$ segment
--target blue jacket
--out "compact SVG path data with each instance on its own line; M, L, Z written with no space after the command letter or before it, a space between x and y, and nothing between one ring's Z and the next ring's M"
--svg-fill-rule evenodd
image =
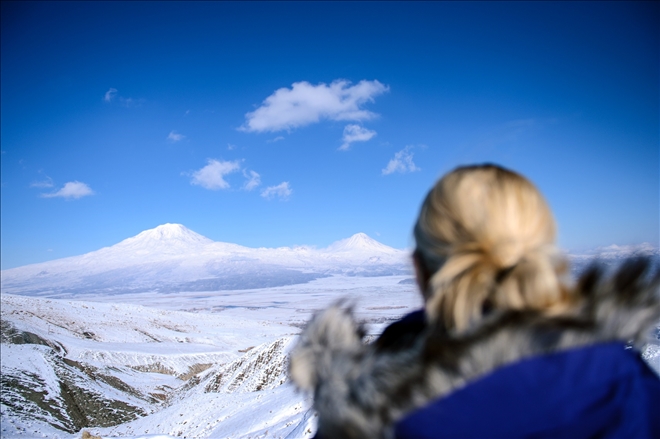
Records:
M395 430L397 439L453 438L660 438L660 380L635 351L625 349L625 345L618 341L575 349L523 360L496 370L461 389L412 413L397 423Z

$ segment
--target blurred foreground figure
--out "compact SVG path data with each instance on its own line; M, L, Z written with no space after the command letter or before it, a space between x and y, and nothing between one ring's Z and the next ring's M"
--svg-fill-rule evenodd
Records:
M350 310L336 305L316 315L307 326L290 358L290 377L300 389L314 392L314 407L319 417L318 438L504 438L524 437L547 438L660 438L660 380L640 358L637 350L660 318L660 279L644 260L630 260L609 277L596 267L588 270L574 287L569 284L567 262L554 246L555 228L551 212L538 190L524 177L494 165L461 167L444 176L425 198L414 232L417 247L413 255L418 282L426 307L389 326L375 343L362 343L363 332Z

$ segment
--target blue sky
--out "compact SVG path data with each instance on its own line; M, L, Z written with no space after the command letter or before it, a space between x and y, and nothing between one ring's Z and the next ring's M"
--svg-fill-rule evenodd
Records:
M458 165L493 161L525 174L544 192L557 217L560 246L573 251L612 244L659 243L659 102L660 10L657 3L567 2L452 3L356 2L302 3L121 2L23 3L2 2L1 51L1 255L2 269L90 252L166 222L180 223L212 239L250 246L326 245L361 231L398 249L412 245L411 228L423 196L439 176Z

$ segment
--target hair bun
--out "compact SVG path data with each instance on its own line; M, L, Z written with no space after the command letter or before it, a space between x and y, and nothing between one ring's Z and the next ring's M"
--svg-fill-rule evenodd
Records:
M511 239L502 240L486 249L485 251L495 268L500 269L511 267L517 264L523 256L524 252L524 246L519 240Z

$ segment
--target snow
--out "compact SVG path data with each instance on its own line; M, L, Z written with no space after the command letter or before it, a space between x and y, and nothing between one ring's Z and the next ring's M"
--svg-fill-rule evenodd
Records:
M652 256L660 254L659 249L647 242L636 245L613 245L596 248L588 251L581 255L576 255L574 256L593 257L594 256L605 259L624 258L638 256Z
M213 241L188 229L184 225L167 223L158 227L144 231L133 237L127 239L112 247L113 251L121 251L141 256L148 255L154 255L157 257L161 257L165 255L176 255L182 252L191 253L198 251L203 251L206 246L213 243Z
M377 253L379 252L387 254L396 254L397 250L384 245L373 239L364 233L357 233L350 237L336 242L330 245L325 251L330 253L337 252L350 252Z
M611 271L615 269L624 261L630 258L641 257L648 258L654 266L656 270L660 269L660 250L649 243L643 243L638 245L612 245L593 249L568 255L571 263L571 271L574 276L577 276L595 262L601 267Z
M606 264L616 263L632 257L647 257L657 262L660 258L660 250L649 243L644 243L637 245L612 245L603 247L599 247L582 252L569 254L569 257L573 263L587 263L596 260Z
M357 315L368 324L368 332L376 335L390 322L422 305L421 299L412 284L399 285L407 276L365 277L334 275L304 284L242 290L161 294L154 292L121 295L121 300L98 293L84 296L85 301L1 294L1 317L17 330L30 332L62 348L60 354L47 345L3 345L2 374L15 376L32 370L58 394L57 358L62 357L97 368L98 372L120 380L142 398L124 394L83 376L77 376L79 386L91 392L103 392L110 401L122 400L143 410L144 414L134 420L107 427L85 427L90 433L104 437L150 437L157 434L172 437L312 437L316 427L309 397L296 392L286 380L286 357L301 328L314 312L341 298L354 302ZM35 430L40 437L59 438L81 437L53 427L56 420L42 411L40 419L17 412L2 402L3 437L29 437ZM164 400L147 403L144 398L161 394Z
M1 291L5 293L54 297L59 293L72 297L98 292L105 294L119 294L149 291L165 292L240 289L298 284L334 274L367 275L383 275L406 274L411 272L409 252L385 246L363 234L357 234L323 249L308 247L250 248L231 243L215 242L196 233L179 224L166 224L142 232L115 245L79 256L1 271Z
M50 349L44 346L34 345L5 345L1 350L0 355L3 375L17 375L28 371L30 375L26 377L34 392L44 393L43 399L48 400L57 398L59 393L58 388L59 386L57 378L49 362L47 362L45 357L50 354ZM39 380L30 379L37 376Z
M243 438L252 437L269 438L283 437L301 438L312 437L316 425L308 421L314 416L310 411L310 401L301 398L289 384L276 389L250 393L217 394L213 393L194 395L188 398L185 405L173 405L164 409L158 413L120 426L96 430L104 437L121 437L158 431L164 431L173 436L223 438ZM303 429L298 428L300 424L304 425Z

